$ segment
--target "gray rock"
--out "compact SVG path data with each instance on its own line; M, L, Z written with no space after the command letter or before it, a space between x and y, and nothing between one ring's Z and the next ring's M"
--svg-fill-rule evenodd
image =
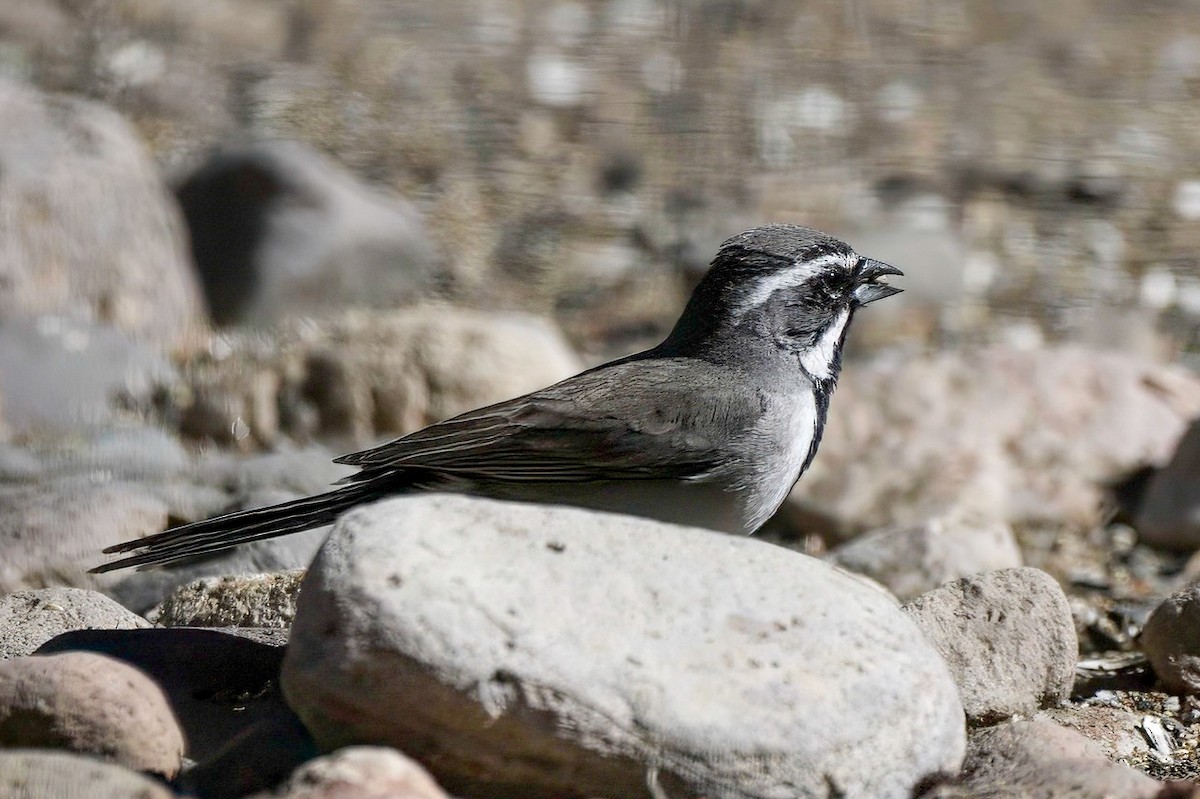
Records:
M0 133L0 206L9 209L0 222L0 317L58 314L86 321L103 321L131 335L161 345L185 345L203 326L199 291L187 260L182 223L156 168L133 129L116 112L86 99L46 94L6 79L0 82L0 117L6 121Z
M0 662L0 748L56 748L101 757L128 767L172 777L180 770L184 747L183 736L163 692L146 674L116 659L88 652L69 652L53 655L20 657Z
M296 570L282 573L202 578L177 589L149 616L154 622L163 626L224 627L289 628L295 615L296 602L303 571Z
M252 507L262 500L248 496L254 492L265 491L285 491L299 495L327 491L333 483L352 473L354 469L331 462L337 454L322 446L312 445L303 448L283 447L276 451L246 457L225 453L212 453L198 460L195 469L196 478L202 482L220 487L238 497L242 507Z
M1192 694L1200 693L1200 584L1192 584L1171 595L1156 608L1145 623L1137 643L1148 658L1157 676L1167 690L1177 693Z
M37 655L50 655L63 652L91 652L121 661L148 675L163 691L187 741L186 756L201 763L219 752L236 736L263 719L276 719L286 710L278 691L279 669L287 636L278 630L171 628L155 628L132 630L83 630L64 633L39 648Z
M963 771L964 782L971 796L980 799L1103 799L1110 797L1137 799L1155 797L1161 787L1158 782L1128 766L1109 761L1097 745L1078 733L1048 721L1016 721L978 731L972 735Z
M903 608L944 658L955 677L968 721L986 725L1018 714L1028 714L1069 697L1079 647L1067 598L1053 577L1035 568L1018 568L985 573L955 581L925 594Z
M417 209L399 196L364 184L350 172L307 145L291 141L266 141L227 147L211 154L206 162L182 181L176 192L187 221L193 253L213 320L220 324L247 322L263 325L286 316L349 305L388 307L410 302L431 289L435 253Z
M108 597L98 592L65 587L21 591L0 596L0 660L31 654L47 641L66 631L82 629L130 629L150 627L148 621L119 605Z
M30 452L24 447L13 444L0 444L0 483L8 483L28 481L41 477L45 471L45 467L39 457Z
M48 466L58 473L75 473L98 472L126 479L150 482L160 482L185 475L191 468L191 459L177 438L162 429L140 426L109 426L81 440L75 437L76 447L62 450L59 457L50 459Z
M0 751L0 795L8 799L133 799L170 799L176 795L159 782L118 765L83 756L62 752L27 750Z
M0 315L0 385L6 422L13 431L40 434L112 425L119 414L113 403L118 396L145 402L158 386L179 384L174 367L154 346L132 340L127 334L106 325L59 316L20 317Z
M1020 350L993 347L887 359L846 369L835 396L819 454L790 497L812 518L825 519L825 534L845 536L865 529L916 524L951 511L966 512L1012 524L1036 522L1096 524L1109 485L1146 464L1166 463L1191 419L1200 413L1200 377L1177 368L1149 363L1144 358L1072 347Z
M1011 528L1003 522L938 517L917 525L887 528L865 534L833 550L827 559L851 571L870 577L883 585L904 602L950 581L981 572L1022 566L1022 557Z
M374 746L358 746L344 748L304 764L272 795L289 799L336 799L350 795L358 799L446 799L446 795L423 767L394 749Z
M504 503L447 495L427 495L379 503L343 516L304 581L282 678L287 699L326 749L364 741L387 743L429 764L452 792L526 795L644 795L648 779L672 796L755 797L824 797L830 793L903 798L927 773L957 769L964 737L961 707L946 667L886 592L818 561L756 540L561 507Z
M139 483L106 480L93 475L77 475L0 489L0 551L5 552L0 564L0 592L67 584L91 587L114 582L86 574L86 570L99 561L101 549L113 543L165 529L168 518L166 505Z
M1169 463L1150 478L1136 516L1136 526L1142 540L1153 546L1168 549L1190 551L1200 549L1200 419L1192 424Z

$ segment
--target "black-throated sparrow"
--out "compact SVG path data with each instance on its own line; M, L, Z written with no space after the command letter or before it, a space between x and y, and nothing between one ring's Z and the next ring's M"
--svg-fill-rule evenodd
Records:
M858 307L901 291L878 279L903 273L892 266L856 255L848 245L815 230L791 225L767 225L726 240L669 336L654 348L597 367L533 393L457 416L375 448L336 459L361 468L345 485L330 492L269 507L227 514L110 547L104 552L135 552L92 571L172 561L327 524L351 507L393 495L421 491L450 491L494 498L566 504L620 512L730 532L753 533L779 506L816 453L839 368L847 326Z

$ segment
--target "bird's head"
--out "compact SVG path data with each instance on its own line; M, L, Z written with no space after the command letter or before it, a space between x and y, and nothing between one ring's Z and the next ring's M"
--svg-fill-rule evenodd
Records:
M818 231L805 227L779 224L754 228L725 240L668 341L684 346L717 339L727 342L762 343L795 356L810 377L818 381L835 379L840 362L840 351L850 319L858 308L903 290L881 281L887 275L903 275L900 270L887 264L857 255L847 244Z

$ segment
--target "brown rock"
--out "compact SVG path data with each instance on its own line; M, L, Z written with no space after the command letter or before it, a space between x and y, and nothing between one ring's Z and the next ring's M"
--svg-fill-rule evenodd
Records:
M1171 595L1154 610L1145 624L1138 640L1140 647L1149 659L1159 679L1169 691L1187 694L1200 694L1200 584L1193 584Z
M182 734L162 690L144 673L115 659L88 652L70 652L57 655L20 657L0 663L0 746L16 748L54 748L99 756L136 770L154 772L171 778L179 771L184 747Z
M1195 421L1185 435L1170 462L1150 478L1136 517L1136 526L1143 541L1153 546L1184 551L1200 549L1200 421Z

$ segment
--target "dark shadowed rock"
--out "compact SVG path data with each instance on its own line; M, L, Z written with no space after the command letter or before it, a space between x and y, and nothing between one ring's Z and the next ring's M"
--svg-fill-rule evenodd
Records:
M1192 551L1200 548L1200 421L1195 421L1183 438L1169 463L1151 476L1145 490L1135 521L1140 537L1148 544L1166 549Z
M220 149L179 185L177 192L188 226L194 257L212 317L219 325L243 322L266 324L285 316L350 305L389 307L413 301L432 288L434 253L417 210L400 197L369 186L309 146L292 141L265 141Z
M220 750L236 735L263 718L274 718L283 705L276 686L286 638L279 630L243 630L229 631L192 628L154 628L141 630L88 630L64 633L44 645L37 654L82 651L99 653L129 664L150 676L162 689L185 735L187 757L201 762Z
M319 749L297 716L285 705L281 703L258 715L256 720L236 733L223 746L182 775L176 785L184 793L209 799L237 799L253 792L275 787L299 766L319 755Z
M1149 659L1157 676L1169 691L1187 694L1200 694L1200 584L1192 584L1180 590L1163 601L1153 612L1143 627L1138 643Z

